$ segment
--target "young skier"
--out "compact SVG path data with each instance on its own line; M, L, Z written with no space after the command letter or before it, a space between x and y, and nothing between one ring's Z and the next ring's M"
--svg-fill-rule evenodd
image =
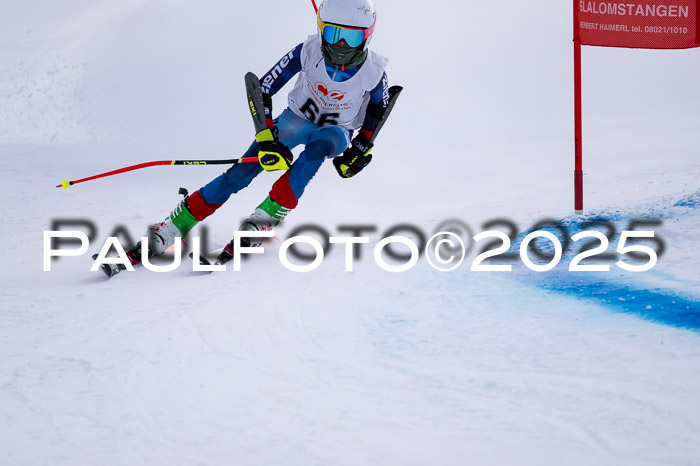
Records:
M184 237L198 223L212 214L235 193L245 188L261 171L286 170L274 184L268 196L238 229L245 231L269 230L278 225L292 209L296 208L305 188L327 158L333 158L333 164L341 177L349 178L360 172L371 160L371 136L382 118L389 101L389 87L385 69L388 59L368 49L375 26L375 11L371 0L324 0L317 13L318 34L311 36L280 59L261 79L267 128L259 132L244 157L258 156L259 163L236 164L203 187L186 197L164 221L148 227L149 257L161 254L173 244L176 237ZM298 78L288 97L288 106L276 119L272 120L272 97L298 73ZM126 253L132 264L140 263L143 251L139 242ZM226 263L232 256L233 240L219 256L216 263ZM242 246L258 246L263 239L251 237L241 239ZM303 144L304 149L294 163L290 149ZM106 272L109 276L119 271L113 264Z

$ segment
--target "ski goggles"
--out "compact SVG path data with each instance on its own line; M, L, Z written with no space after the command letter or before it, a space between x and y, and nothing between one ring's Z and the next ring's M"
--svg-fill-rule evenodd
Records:
M318 26L324 40L329 44L333 45L344 39L348 46L353 47L358 47L373 34L374 28L374 24L370 27L365 29L361 28L356 28L327 23L323 22L319 17L317 20Z

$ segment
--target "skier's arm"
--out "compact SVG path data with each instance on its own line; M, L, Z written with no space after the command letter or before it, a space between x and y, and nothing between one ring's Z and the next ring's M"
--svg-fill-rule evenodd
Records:
M370 94L370 98L363 123L359 133L363 135L368 142L371 138L373 133L377 126L384 116L384 112L389 103L389 81L385 72L380 81Z
M272 129L272 97L302 69L301 58L301 53L303 44L299 44L293 49L279 60L261 79L261 84L263 95L263 100L268 127Z
M362 127L352 142L351 146L344 153L333 160L334 165L339 175L344 178L349 178L357 174L367 165L371 162L372 158L371 151L374 145L370 142L374 132L379 124L385 116L385 111L389 103L389 88L386 73L384 73L379 83L370 93L370 97Z
M273 130L274 126L272 115L272 97L297 73L301 70L301 53L303 44L299 44L276 63L260 80L267 127L255 135L259 146L258 158L261 165L266 171L281 170L289 170L293 157L291 152L285 144L278 140L276 134Z

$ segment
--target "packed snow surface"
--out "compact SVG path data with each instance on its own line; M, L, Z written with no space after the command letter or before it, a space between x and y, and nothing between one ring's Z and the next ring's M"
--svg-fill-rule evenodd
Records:
M253 127L245 107L243 76L247 70L262 75L276 60L316 30L310 2L234 2L33 0L0 6L0 146L3 231L0 301L0 463L13 465L172 464L300 465L629 464L690 465L700 462L700 138L700 50L656 51L584 48L584 118L585 216L573 216L573 89L570 3L547 0L534 9L526 2L375 2L379 16L372 48L389 57L388 79L406 88L376 143L372 165L352 180L340 179L329 162L323 166L263 254L243 261L241 271L196 275L187 256L174 272L126 271L109 280L100 272L90 272L92 259L109 236L139 238L150 223L162 220L179 201L178 187L195 190L223 171L222 167L153 167L57 190L56 184L150 160L231 158L241 155L252 139ZM572 246L552 272L533 272L516 255L510 272L476 272L469 269L485 243L473 244L473 235L491 228L514 234L512 252L539 221L556 222L572 235L597 218L599 231L616 230L607 252L614 253L622 231L640 219L664 247L653 270L627 273L609 259L610 272L571 272L567 269L580 245ZM397 274L381 270L372 250L393 227L412 225L394 232L420 243L449 222L470 228L462 237L470 249L464 263L451 272L437 272L423 255L411 270ZM286 270L278 256L282 240L309 223L335 236L350 236L348 225L372 226L352 272L346 272L343 245L334 245L316 270L303 274ZM266 195L277 174L264 173L191 233L220 248ZM90 233L89 251L82 256L55 258L44 272L44 232L55 228ZM276 113L285 108L286 89L274 99ZM537 240L541 250L552 252L546 240Z

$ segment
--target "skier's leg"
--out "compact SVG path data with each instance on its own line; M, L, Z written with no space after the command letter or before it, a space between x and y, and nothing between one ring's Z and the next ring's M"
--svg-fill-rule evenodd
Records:
M337 126L328 126L315 129L309 136L304 150L288 172L275 182L270 192L270 197L275 200L282 206L288 209L292 209L296 207L300 198L308 184L315 175L325 159L341 154L349 145L349 132Z
M320 127L286 109L275 123L279 139L291 148L304 143L305 149L287 172L275 182L269 196L259 205L246 221L239 227L239 231L268 231L279 224L296 205L307 184L319 169L326 157L331 157L342 153L349 144L349 132L339 127ZM233 240L226 247L218 258L216 263L224 263L231 259L233 250ZM246 247L259 246L262 242L262 238L241 238L241 244Z
M262 167L258 164L236 164L225 173L215 179L189 197L189 204L190 210L195 218L200 221L209 216L225 202L233 194L243 189L249 185L253 178L263 171ZM274 121L276 134L280 141L291 149L306 141L317 127L305 119L296 115L291 110L287 109ZM256 157L258 152L258 144L254 142L243 157Z
M274 131L279 140L292 149L301 144L305 144L313 132L319 127L308 120L296 115L287 107L274 122L275 127Z
M196 203L192 205L192 212L197 219L201 220L212 213L226 201L230 195L246 187L256 175L263 171L261 165L255 164L255 170L249 169L244 170L242 166L234 166L227 173L216 179L198 191L200 195ZM291 110L287 109L274 121L274 130L278 139L291 149L307 141L318 127L304 118L297 116ZM288 210L268 197L264 202L257 207L254 215L241 225L240 230L254 230L269 229L278 224L284 217ZM256 156L258 150L258 143L254 143L244 157Z
M317 172L325 159L342 153L348 144L347 131L336 126L320 128L316 127L309 135L305 149L287 172L275 182L268 196L255 210L239 229L243 231L263 231L270 230L281 222L291 210L297 206L299 198L303 193L306 186ZM262 238L250 238L247 245L256 246L262 243Z

